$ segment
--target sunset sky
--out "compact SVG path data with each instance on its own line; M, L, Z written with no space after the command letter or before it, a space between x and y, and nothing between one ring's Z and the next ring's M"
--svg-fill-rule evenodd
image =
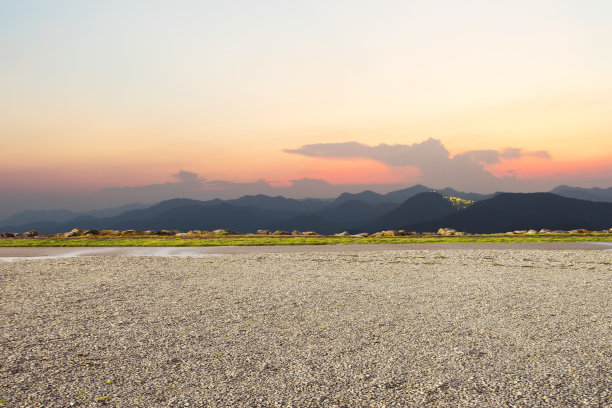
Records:
M367 187L379 191L416 184L478 192L509 191L546 191L558 185L611 187L612 183L612 4L610 0L414 1L232 1L34 1L0 0L0 217L23 209L85 207L104 206L163 199L172 193L199 198L225 197L262 192L297 196L334 194L327 184L356 189Z

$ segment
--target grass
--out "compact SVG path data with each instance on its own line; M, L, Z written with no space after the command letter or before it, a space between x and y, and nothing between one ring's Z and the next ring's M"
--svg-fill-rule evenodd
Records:
M500 242L504 243L545 242L612 242L612 234L606 233L590 233L588 234L530 235L514 235L510 236L499 234L452 236L409 236L364 238L327 236L279 236L239 235L188 237L156 236L104 237L85 237L63 238L49 237L27 238L0 238L0 247L151 247L181 247L204 246L259 246L282 245L336 245L369 244L420 243L465 243Z

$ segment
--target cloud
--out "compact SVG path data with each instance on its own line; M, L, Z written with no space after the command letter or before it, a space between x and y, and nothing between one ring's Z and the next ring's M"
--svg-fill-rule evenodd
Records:
M180 170L178 173L173 175L179 182L180 183L185 185L200 186L202 185L202 181L199 177L197 173L190 172L188 171Z
M476 191L493 190L508 187L516 183L516 179L512 177L497 177L485 169L484 165L527 156L546 158L550 157L546 151L526 152L519 148L507 148L502 151L492 150L474 150L452 156L439 139L429 138L423 142L410 145L397 144L393 145L382 144L371 146L355 142L309 144L296 149L284 149L286 153L298 154L311 157L332 158L365 158L375 160L389 166L408 166L415 167L420 170L423 183L436 187L452 186L456 188Z
M102 189L100 193L101 195L110 199L114 202L122 201L126 199L130 202L155 202L161 199L181 197L191 198L205 187L205 179L200 178L198 174L189 171L179 170L179 172L172 175L177 181L142 186L116 187Z
M542 150L536 151L525 151L520 148L506 148L500 153L500 157L507 159L516 159L524 157L533 157L545 159L549 159L551 158L550 154L546 151Z
M506 159L509 159L520 158L521 156L522 149L518 148L505 148L500 154L500 156Z
M367 158L375 160L391 166L400 166L413 165L421 162L425 155L430 160L440 160L448 158L449 153L439 140L431 138L421 143L416 143L412 145L394 145L380 144L376 146L370 146L356 142L336 143L326 143L305 145L297 149L285 149L284 152L303 155L311 157L344 158Z
M181 170L173 176L177 181L150 185L102 189L98 195L101 202L123 203L136 202L150 203L175 198L188 198L206 200L218 198L225 199L237 198L246 195L264 194L273 196L280 195L293 198L329 198L334 197L344 192L358 192L372 188L376 190L386 192L406 186L398 184L384 184L374 185L370 184L336 185L321 179L313 179L307 178L292 180L289 186L274 186L265 180L258 180L250 182L238 182L223 180L209 180L193 172Z
M462 153L468 155L475 161L486 164L492 164L501 162L503 160L519 159L523 157L533 157L545 159L550 159L550 154L546 151L541 150L539 151L525 151L520 148L507 147L501 151L495 150L473 150Z
M499 151L495 150L473 150L463 153L469 156L472 160L483 163L490 164L496 163L500 162L500 156L502 156Z

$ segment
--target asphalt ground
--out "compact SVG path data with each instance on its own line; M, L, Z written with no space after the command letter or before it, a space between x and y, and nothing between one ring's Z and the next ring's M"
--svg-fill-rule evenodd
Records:
M193 257L224 254L295 253L348 252L381 251L432 250L612 250L612 242L606 243L576 242L561 242L557 243L438 243L382 244L325 245L308 245L246 246L190 247L0 247L0 260L14 260L22 258L69 257L80 256L174 256Z
M427 250L393 245L391 251L345 246L335 248L307 247L312 252L219 254L229 248L213 248L201 257L123 256L78 256L67 258L31 258L0 262L0 395L1 407L208 407L539 407L612 406L612 253L599 250L563 250L559 244L523 250L499 244L482 249L435 249L427 243ZM295 251L302 248L242 248L238 250Z

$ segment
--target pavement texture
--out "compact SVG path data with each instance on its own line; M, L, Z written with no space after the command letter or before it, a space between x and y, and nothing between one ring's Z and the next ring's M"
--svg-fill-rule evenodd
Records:
M424 406L485 407L612 406L612 295L612 254L608 251L564 250L442 250L432 250L243 254L200 257L105 256L22 260L0 263L0 399L2 407L86 407L109 406L140 407L419 407Z

